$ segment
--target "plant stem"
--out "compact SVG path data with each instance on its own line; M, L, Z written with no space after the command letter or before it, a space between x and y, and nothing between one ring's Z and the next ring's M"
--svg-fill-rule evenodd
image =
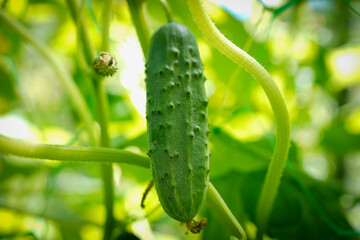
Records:
M75 0L66 0L69 9L72 17L77 27L77 34L79 39L81 40L86 61L89 66L91 66L95 58L95 49L92 42L91 43L89 32L88 34L86 23L83 18L81 13L81 9L79 9Z
M106 240L111 238L112 232L115 227L115 220L113 212L114 189L113 178L113 169L111 164L105 164L101 166L103 182L104 193L104 197L106 209L106 218L103 239ZM106 92L104 88L104 84L105 78L98 77L98 79L94 79L94 88L96 96L97 108L97 114L100 127L101 147L110 147L110 139L108 133L108 103L107 96ZM102 47L102 51L109 52L110 40L109 36L110 34L110 25L112 17L112 10L113 0L104 0L103 17L103 22Z
M108 133L108 105L107 96L104 90L103 82L104 78L96 75L90 75L93 83L96 99L97 107L97 117L100 127L100 145L103 147L110 147L110 139ZM113 201L114 197L113 182L113 170L111 164L103 164L101 167L101 171L103 183L104 199L106 210L106 216L103 239L110 239L113 230L115 226L115 221L113 213ZM75 1L73 0L67 0L67 2L73 18L78 30L78 38L82 40L83 50L87 60L88 67L91 67L95 58L94 52L85 23ZM112 0L104 0L103 17L102 51L108 51L110 43L109 38L109 30L112 17Z
M97 114L100 127L100 132L101 132L100 136L101 140L100 142L102 147L110 147L110 139L108 133L108 103L107 96L104 90L104 88L103 79L96 79L98 80L94 80L94 86L96 98L97 106Z
M0 8L0 20L5 22L9 27L20 35L20 37L27 41L44 57L54 70L69 96L74 107L77 113L84 123L89 133L90 141L96 143L96 134L94 130L93 124L93 120L87 105L84 99L76 85L73 81L71 76L67 70L61 64L51 52L51 50L43 43L37 39L34 38L28 30L14 19L7 14Z
M65 161L68 162L93 162L102 163L106 162L109 163L132 164L140 167L149 168L150 166L150 160L147 156L126 151L107 148L93 147L78 147L58 145L42 144L36 144L15 139L0 135L0 154L10 154L28 158ZM242 239L247 239L244 231L224 202L212 184L210 182L207 194L206 201L209 206L223 221L233 235Z
M71 16L76 26L77 36L77 44L78 46L76 50L77 52L80 67L83 72L91 75L92 72L91 65L95 58L95 51L89 37L89 33L85 30L87 29L86 22L84 22L81 12L82 6L78 7L75 0L66 0L67 5L69 9Z
M146 0L127 0L127 1L131 15L132 20L134 24L142 49L144 56L145 59L147 59L148 49L149 51L150 37L150 32L144 15L145 1Z
M96 99L97 118L100 126L100 145L103 147L110 147L110 139L108 133L108 104L106 92L104 90L104 78L97 75L90 75L93 83ZM113 201L114 197L113 182L113 170L111 164L102 164L101 170L104 194L104 199L106 210L106 216L103 239L110 239L113 230L115 226L115 221L113 213ZM78 38L82 40L83 50L87 60L88 67L91 67L95 58L94 51L92 47L93 45L90 40L88 32L84 21L76 3L74 0L67 0L67 2L73 18L78 30ZM110 43L109 38L109 30L112 17L112 0L104 0L103 17L102 51L109 51L109 47Z
M113 170L111 164L103 164L101 167L102 178L103 180L104 198L106 210L106 218L103 239L110 239L113 230L115 226L115 221L113 213L113 200L114 196L113 183ZM110 147L110 140L108 134L108 104L107 97L104 90L104 85L103 83L104 79L98 79L94 81L94 86L96 98L97 108L97 114L100 127L101 147Z
M150 168L150 159L145 155L138 154L127 151L100 147L79 147L59 145L41 144L36 144L16 139L10 138L0 134L0 154L10 154L28 158L45 159L72 162L86 162L109 163L122 163L135 165L141 167Z
M163 8L166 15L166 17L168 21L168 22L172 22L174 21L172 13L169 5L167 4L169 3L165 0L160 0L160 2Z
M289 117L285 102L279 89L269 73L257 61L235 45L223 35L219 31L211 20L206 11L201 0L188 0L188 4L192 15L195 21L202 32L215 47L226 56L241 66L251 74L262 86L268 98L273 110L276 122L277 133L276 137L277 141L272 159L269 166L257 206L256 213L256 223L258 227L258 235L262 236L265 230L279 186L282 173L285 166L287 156L290 143L290 128Z
M104 0L103 18L102 41L102 51L104 51L108 52L109 51L110 41L110 25L112 17L113 12L112 9L113 4L113 0Z
M105 89L104 90L103 79L95 79L94 82L96 94L96 97L98 105L98 114L99 122L101 129L101 145L104 147L110 147L110 139L108 133L108 101ZM102 51L108 52L110 48L110 25L112 17L112 10L113 0L104 0L103 19L103 24L102 47Z
M206 201L209 207L217 214L219 219L221 219L222 223L228 228L231 234L240 239L242 239L246 240L246 236L245 232L241 226L231 212L215 188L210 182L208 188L207 192Z

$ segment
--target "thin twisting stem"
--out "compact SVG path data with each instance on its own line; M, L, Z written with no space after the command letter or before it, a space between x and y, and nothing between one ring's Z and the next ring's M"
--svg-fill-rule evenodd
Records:
M145 202L146 198L148 195L154 184L154 182L152 179L146 188L144 192L142 197L140 206L143 208L145 208Z
M278 189L280 183L280 179L284 168L290 144L290 128L289 117L285 102L279 89L269 73L253 58L235 45L222 34L216 27L206 12L201 0L188 0L188 4L192 15L195 21L202 32L214 46L226 56L245 69L260 83L266 94L272 107L275 116L277 132L276 137L277 140L272 160L271 160L257 206L256 215L256 221L260 237L265 230L275 199Z

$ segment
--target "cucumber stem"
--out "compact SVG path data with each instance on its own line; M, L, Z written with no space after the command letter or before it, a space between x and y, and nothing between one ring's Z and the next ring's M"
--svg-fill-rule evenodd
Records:
M173 15L171 11L171 9L166 0L159 0L165 12L166 16L167 19L169 23L172 22L174 22Z
M145 59L147 59L148 49L149 51L150 37L150 33L149 28L146 21L144 13L145 4L145 0L127 0L132 20L134 24L141 46L143 53Z
M235 45L222 34L216 27L207 14L202 0L188 0L188 5L195 21L202 32L215 47L226 56L241 66L251 74L260 84L264 90L268 98L273 110L275 118L277 131L276 138L277 140L273 156L268 169L263 187L258 201L255 220L258 228L258 235L262 239L262 235L265 231L267 224L275 199L279 187L280 181L285 164L290 144L290 128L289 117L286 105L282 95L275 82L265 68L249 55Z

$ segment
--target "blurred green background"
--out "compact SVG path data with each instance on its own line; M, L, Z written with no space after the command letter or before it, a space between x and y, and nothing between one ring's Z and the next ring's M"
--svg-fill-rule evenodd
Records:
M268 239L360 239L355 231L360 231L360 30L360 1L330 0L277 0L257 1L215 0L205 2L206 9L223 34L259 61L273 76L285 98L291 118L292 140L288 162L270 220ZM255 238L254 211L275 141L274 119L268 100L256 80L219 52L203 37L191 17L185 1L168 0L176 21L186 24L196 35L207 78L206 89L209 98L210 150L210 179L251 238ZM102 188L98 164L65 163L24 159L14 156L0 155L0 239L101 239L105 210L103 205ZM87 134L56 75L46 60L5 23L0 21L0 134L28 140L33 142L72 145L89 145ZM109 129L112 147L146 153L147 147L145 108L144 57L130 15L126 0L114 0L110 52L117 60L118 72L106 80L110 119ZM136 167L114 165L115 199L118 239L229 239L229 233L204 204L200 214L209 219L208 224L201 235L187 234L185 226L169 218L160 207L155 190L150 192L145 210L139 208L142 194L151 177L150 171ZM95 117L95 99L89 78L82 68L81 55L76 29L65 0L1 0L1 8L28 28L35 38L47 45L74 79ZM103 0L78 0L92 40L99 53L101 44L101 25ZM151 32L167 22L165 14L158 0L147 0L145 16Z

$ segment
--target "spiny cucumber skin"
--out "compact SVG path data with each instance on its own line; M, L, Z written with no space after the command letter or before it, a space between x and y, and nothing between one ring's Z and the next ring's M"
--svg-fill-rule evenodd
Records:
M186 26L176 23L169 23L164 25L154 33L150 45L150 49L146 66L147 106L147 120L149 148L153 178L160 202L166 213L173 218L181 222L189 221L196 215L200 206L205 199L209 178L208 124L207 113L207 99L205 94L203 68L195 38L191 32Z

